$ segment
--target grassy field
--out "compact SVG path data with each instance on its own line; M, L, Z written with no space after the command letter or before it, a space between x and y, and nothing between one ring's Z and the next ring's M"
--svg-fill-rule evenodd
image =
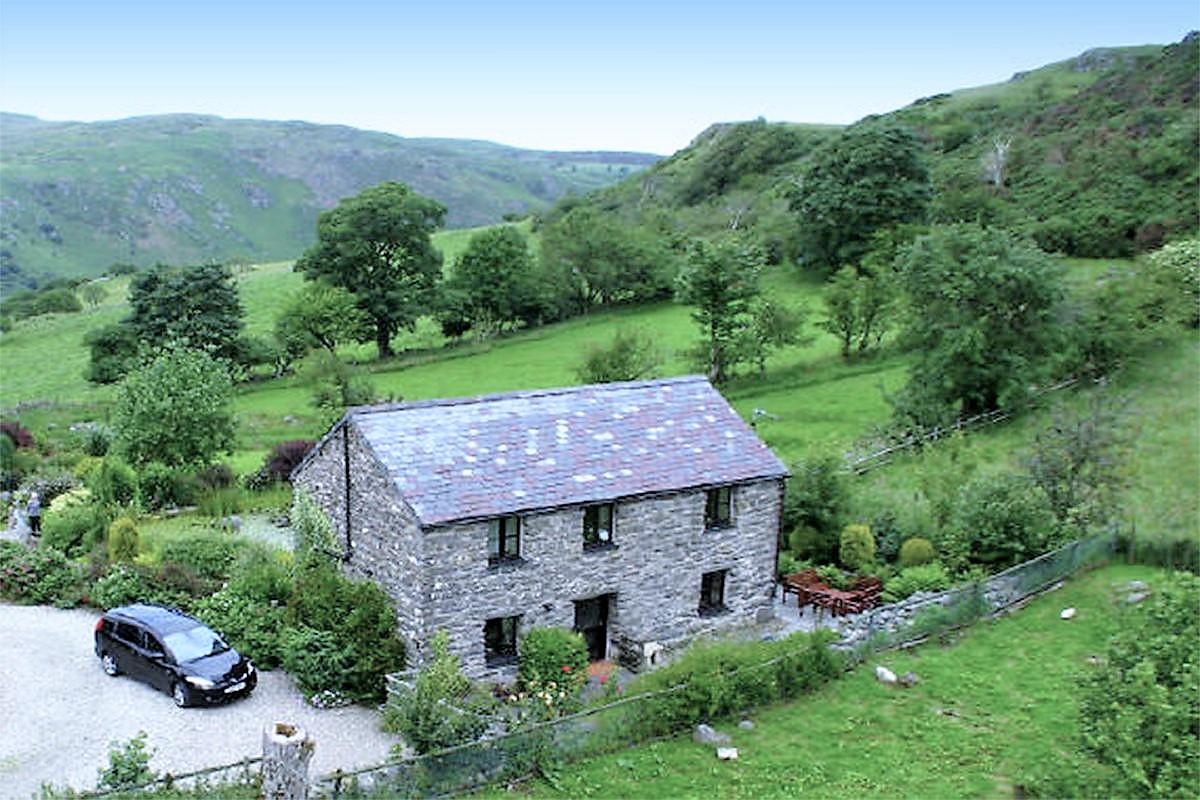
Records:
M883 654L811 696L752 714L754 730L738 730L735 720L716 721L715 728L731 733L740 758L735 762L717 762L711 746L698 745L685 735L565 766L552 785L540 779L509 790L492 789L484 797L760 798L767 797L860 798L864 797L919 798L1008 797L1035 772L1069 756L1078 741L1076 678L1089 668L1087 658L1102 653L1118 612L1111 597L1113 584L1137 579L1155 582L1162 574L1145 567L1118 565L1087 574L1012 616L976 626L953 646L926 645L909 652ZM883 664L897 674L916 671L922 682L908 691L886 687L874 679L874 665ZM1070 605L1079 611L1071 622L1059 620L1059 611Z

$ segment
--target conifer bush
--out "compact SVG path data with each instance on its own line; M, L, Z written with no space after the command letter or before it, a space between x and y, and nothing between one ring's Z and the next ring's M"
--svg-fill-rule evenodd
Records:
M936 553L932 544L929 540L919 537L914 537L905 541L900 548L899 559L900 565L906 568L930 563L936 559Z

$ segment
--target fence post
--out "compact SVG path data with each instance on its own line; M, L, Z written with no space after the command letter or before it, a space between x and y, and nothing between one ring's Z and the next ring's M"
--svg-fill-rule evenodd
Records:
M293 725L278 722L264 729L262 744L262 796L268 800L307 800L309 787L308 778L308 763L312 756L316 742L307 736L303 729Z

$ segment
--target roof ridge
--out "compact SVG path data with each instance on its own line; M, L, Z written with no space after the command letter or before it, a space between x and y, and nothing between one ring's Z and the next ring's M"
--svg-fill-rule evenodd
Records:
M709 383L706 376L695 374L646 380L587 384L572 386L529 389L479 395L444 398L437 398L349 407L344 415L348 418L363 415L395 412L408 410L477 404L516 399L528 399L571 394L586 391L612 391L624 389L650 388L654 386L675 385L700 382Z

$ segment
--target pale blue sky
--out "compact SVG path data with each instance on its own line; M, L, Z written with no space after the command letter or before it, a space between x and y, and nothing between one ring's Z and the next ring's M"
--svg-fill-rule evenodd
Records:
M624 149L671 153L713 121L755 118L842 123L901 106L930 93L1005 80L1014 72L1061 60L1094 46L1172 42L1200 25L1200 4L1195 0L1052 0L880 2L751 1L539 2L335 0L0 0L0 109L55 119L110 119L141 114L184 112L345 124L406 135L482 138L520 146L556 149Z

